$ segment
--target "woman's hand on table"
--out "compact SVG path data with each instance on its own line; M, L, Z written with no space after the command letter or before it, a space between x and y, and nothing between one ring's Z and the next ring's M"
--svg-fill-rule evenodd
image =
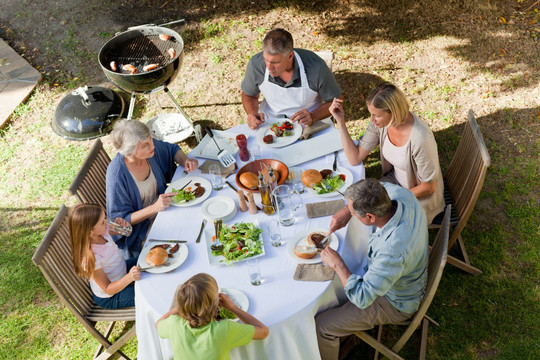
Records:
M341 99L334 98L333 102L332 103L329 108L329 111L339 124L344 124L345 121L344 116L343 104L343 100Z
M163 210L167 208L171 205L172 199L172 197L176 195L178 193L164 193L166 194L161 194L153 205L155 210L156 210L156 213Z
M191 172L197 169L198 167L198 161L197 159L187 158L186 159L183 165L185 169L187 172Z
M329 235L338 230L346 226L350 220L352 216L347 206L345 206L342 210L338 211L335 215L333 215L331 220L328 233Z

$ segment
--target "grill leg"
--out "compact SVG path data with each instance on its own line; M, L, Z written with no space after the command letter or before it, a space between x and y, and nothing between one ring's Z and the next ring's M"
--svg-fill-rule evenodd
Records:
M185 114L176 100L167 87L164 87L164 92L168 95L178 111L180 113L186 118L190 125L193 130L193 123L189 117Z
M131 99L128 112L127 120L131 120L132 118L133 113L135 104L135 99L136 95L134 91L131 95Z

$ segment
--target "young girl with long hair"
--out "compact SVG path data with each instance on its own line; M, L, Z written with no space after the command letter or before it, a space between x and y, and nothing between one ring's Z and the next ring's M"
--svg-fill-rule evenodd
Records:
M105 212L100 206L92 204L78 204L71 209L68 222L73 252L73 262L77 275L88 279L96 304L106 309L116 309L134 306L134 281L140 280L140 272L136 265L137 258L125 260L121 251L112 239L109 233ZM118 218L114 221L124 226L128 224L125 220Z

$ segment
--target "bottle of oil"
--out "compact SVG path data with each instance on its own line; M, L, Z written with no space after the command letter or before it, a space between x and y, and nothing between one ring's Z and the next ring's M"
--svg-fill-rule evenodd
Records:
M272 201L271 196L271 190L267 182L265 182L264 177L259 171L259 179L258 177L259 183L259 189L261 197L262 209L265 214L270 215L274 213L275 211Z

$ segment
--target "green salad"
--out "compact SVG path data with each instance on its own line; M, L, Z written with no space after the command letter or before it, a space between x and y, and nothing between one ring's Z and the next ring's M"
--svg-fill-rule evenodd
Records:
M230 311L222 307L219 312L219 317L222 319L235 319L238 317L235 315Z
M313 190L314 190L319 194L324 194L333 192L337 190L344 184L345 180L345 175L341 174L327 178L314 186L313 185Z
M188 187L189 190L184 189L180 190L175 190L177 189L172 188L172 192L178 194L173 197L172 196L172 201L177 204L182 203L184 203L195 199L195 194L192 192L190 187Z
M263 250L263 244L260 235L263 231L251 223L236 223L230 227L226 226L223 226L219 238L219 240L223 246L223 249L219 251L212 251L213 256L219 256L221 255L225 257L225 263L229 263L242 260L246 258L262 254Z

